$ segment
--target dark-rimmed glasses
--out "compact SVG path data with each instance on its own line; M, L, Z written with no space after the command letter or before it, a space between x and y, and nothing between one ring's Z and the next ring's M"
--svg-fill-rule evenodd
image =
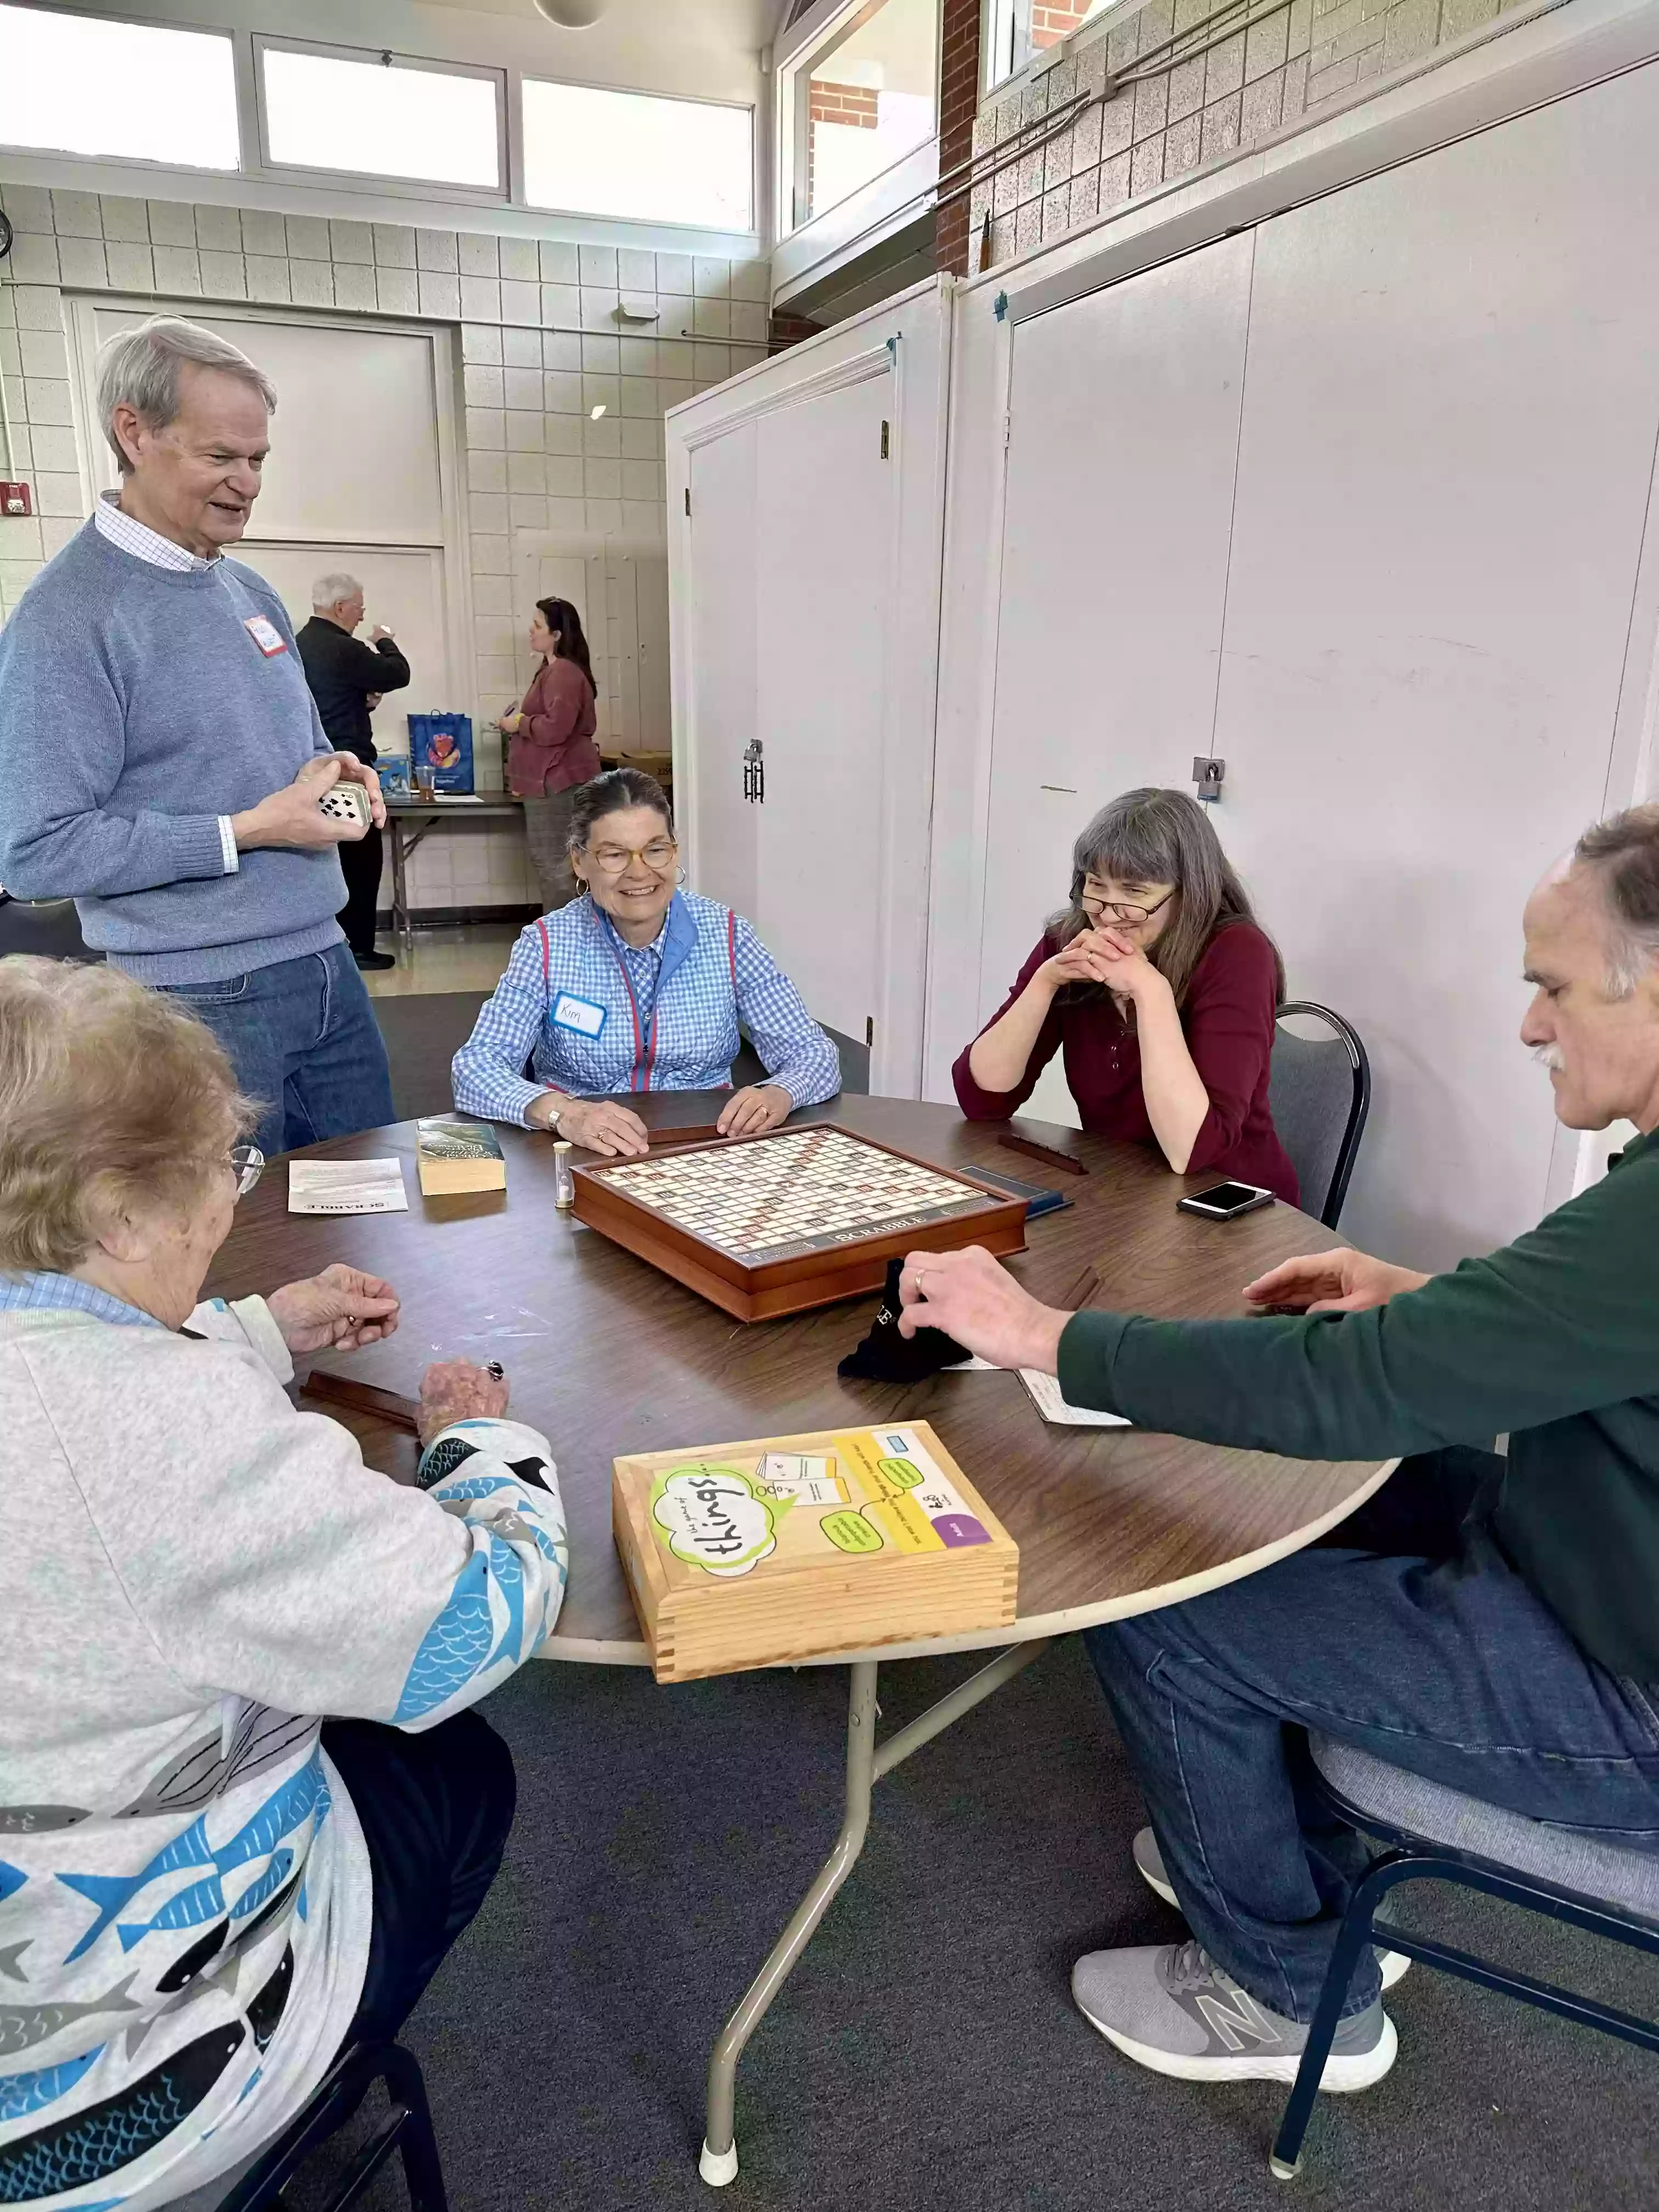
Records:
M1097 915L1106 915L1127 927L1136 927L1151 920L1167 905L1174 896L1177 887L1174 886L1151 907L1108 899L1102 891L1091 889L1086 878L1079 896L1079 904Z

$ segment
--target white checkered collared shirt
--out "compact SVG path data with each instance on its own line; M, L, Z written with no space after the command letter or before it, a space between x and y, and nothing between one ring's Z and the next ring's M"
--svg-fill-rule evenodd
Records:
M100 495L94 511L94 527L104 538L131 556L167 570L193 573L209 570L221 556L201 557L157 532L120 509L118 492L106 490ZM240 856L228 816L217 817L224 871L228 875L240 871Z

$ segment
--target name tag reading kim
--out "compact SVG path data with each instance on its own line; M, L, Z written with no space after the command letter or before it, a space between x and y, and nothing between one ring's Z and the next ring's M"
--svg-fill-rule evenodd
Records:
M591 1039L597 1039L602 1032L607 1018L607 1008L561 991L555 1002L550 1017L554 1025Z
M288 649L286 641L272 623L262 614L246 618L245 627L264 656L269 658L285 653Z

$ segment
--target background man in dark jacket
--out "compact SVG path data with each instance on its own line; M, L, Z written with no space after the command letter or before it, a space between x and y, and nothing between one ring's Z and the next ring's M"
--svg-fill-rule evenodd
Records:
M298 631L296 644L325 732L337 750L349 751L370 765L377 759L369 714L383 694L408 685L410 669L388 629L377 624L366 645L353 635L365 618L363 586L348 574L336 573L319 578L313 588L313 617ZM348 898L338 917L359 969L379 969L395 965L393 956L375 950L375 922L382 860L382 833L373 826L363 840L341 849Z

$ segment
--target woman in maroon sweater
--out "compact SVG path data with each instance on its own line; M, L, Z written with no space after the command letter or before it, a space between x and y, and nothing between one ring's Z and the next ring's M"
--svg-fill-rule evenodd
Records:
M960 1106L969 1119L1002 1119L1018 1111L1058 1048L1085 1130L1158 1147L1176 1174L1210 1173L1268 1188L1291 1205L1299 1202L1297 1178L1274 1132L1268 1101L1270 1061L1285 976L1276 947L1255 923L1248 895L1224 854L1205 808L1182 792L1143 788L1121 795L1091 820L1074 846L1071 899L1029 957L1001 1009L954 1065L953 1076Z
M520 709L501 716L498 726L509 738L507 768L509 790L523 799L527 841L539 883L544 911L552 912L578 895L566 848L574 790L600 774L601 762L596 743L595 686L580 616L572 603L551 598L538 601L530 629L530 645L544 659Z

